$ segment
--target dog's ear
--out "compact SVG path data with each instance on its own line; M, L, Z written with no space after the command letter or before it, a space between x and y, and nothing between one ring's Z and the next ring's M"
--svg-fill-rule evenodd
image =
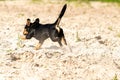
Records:
M39 18L36 18L35 22L38 23L40 22Z
M30 26L31 20L28 18L26 22L26 25L29 26Z

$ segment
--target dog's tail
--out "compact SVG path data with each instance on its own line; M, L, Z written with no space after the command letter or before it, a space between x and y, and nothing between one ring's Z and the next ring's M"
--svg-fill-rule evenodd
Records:
M67 4L65 4L62 9L60 14L59 15L59 16L55 22L56 26L58 26L62 17L64 14L66 10L67 6Z

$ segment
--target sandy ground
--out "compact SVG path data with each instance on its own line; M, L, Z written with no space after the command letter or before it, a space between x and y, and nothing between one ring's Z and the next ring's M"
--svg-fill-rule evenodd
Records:
M44 24L47 23L51 23L55 21L64 3L48 3L32 4L31 2L19 1L6 1L4 2L0 1L0 80L111 80L116 76L119 80L120 78L120 7L112 4L101 3L95 2L88 6L86 5L81 5L73 6L72 4L68 4L67 10L64 16L61 21L60 26L64 29L65 35L68 45L69 46L60 48L58 44L53 42L49 39L47 39L39 50L35 50L34 47L35 45L38 41L33 38L30 40L22 40L20 39L20 35L22 35L23 29L26 22L26 19L29 18L34 22L35 18L40 18L40 22ZM71 48L72 52L68 49Z

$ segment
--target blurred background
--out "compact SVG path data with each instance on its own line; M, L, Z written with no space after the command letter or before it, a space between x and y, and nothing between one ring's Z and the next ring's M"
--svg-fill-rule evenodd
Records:
M0 80L120 80L120 0L0 0ZM27 18L30 18L32 22L37 18L39 18L41 24L53 23L57 18L64 4L68 3L67 4L67 8L65 13L60 23L60 27L63 28L64 32L68 45L67 47L60 47L58 43L53 42L49 39L45 40L40 50L35 50L34 47L39 41L33 38L29 40L21 40L20 36L23 35L23 31L26 23ZM72 52L68 49L71 48Z

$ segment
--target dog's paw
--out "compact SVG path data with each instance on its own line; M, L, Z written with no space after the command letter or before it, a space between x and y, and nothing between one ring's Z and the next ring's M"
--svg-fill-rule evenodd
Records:
M39 50L41 46L40 43L35 46L35 50Z
M39 50L41 48L36 46L35 45L35 50Z

